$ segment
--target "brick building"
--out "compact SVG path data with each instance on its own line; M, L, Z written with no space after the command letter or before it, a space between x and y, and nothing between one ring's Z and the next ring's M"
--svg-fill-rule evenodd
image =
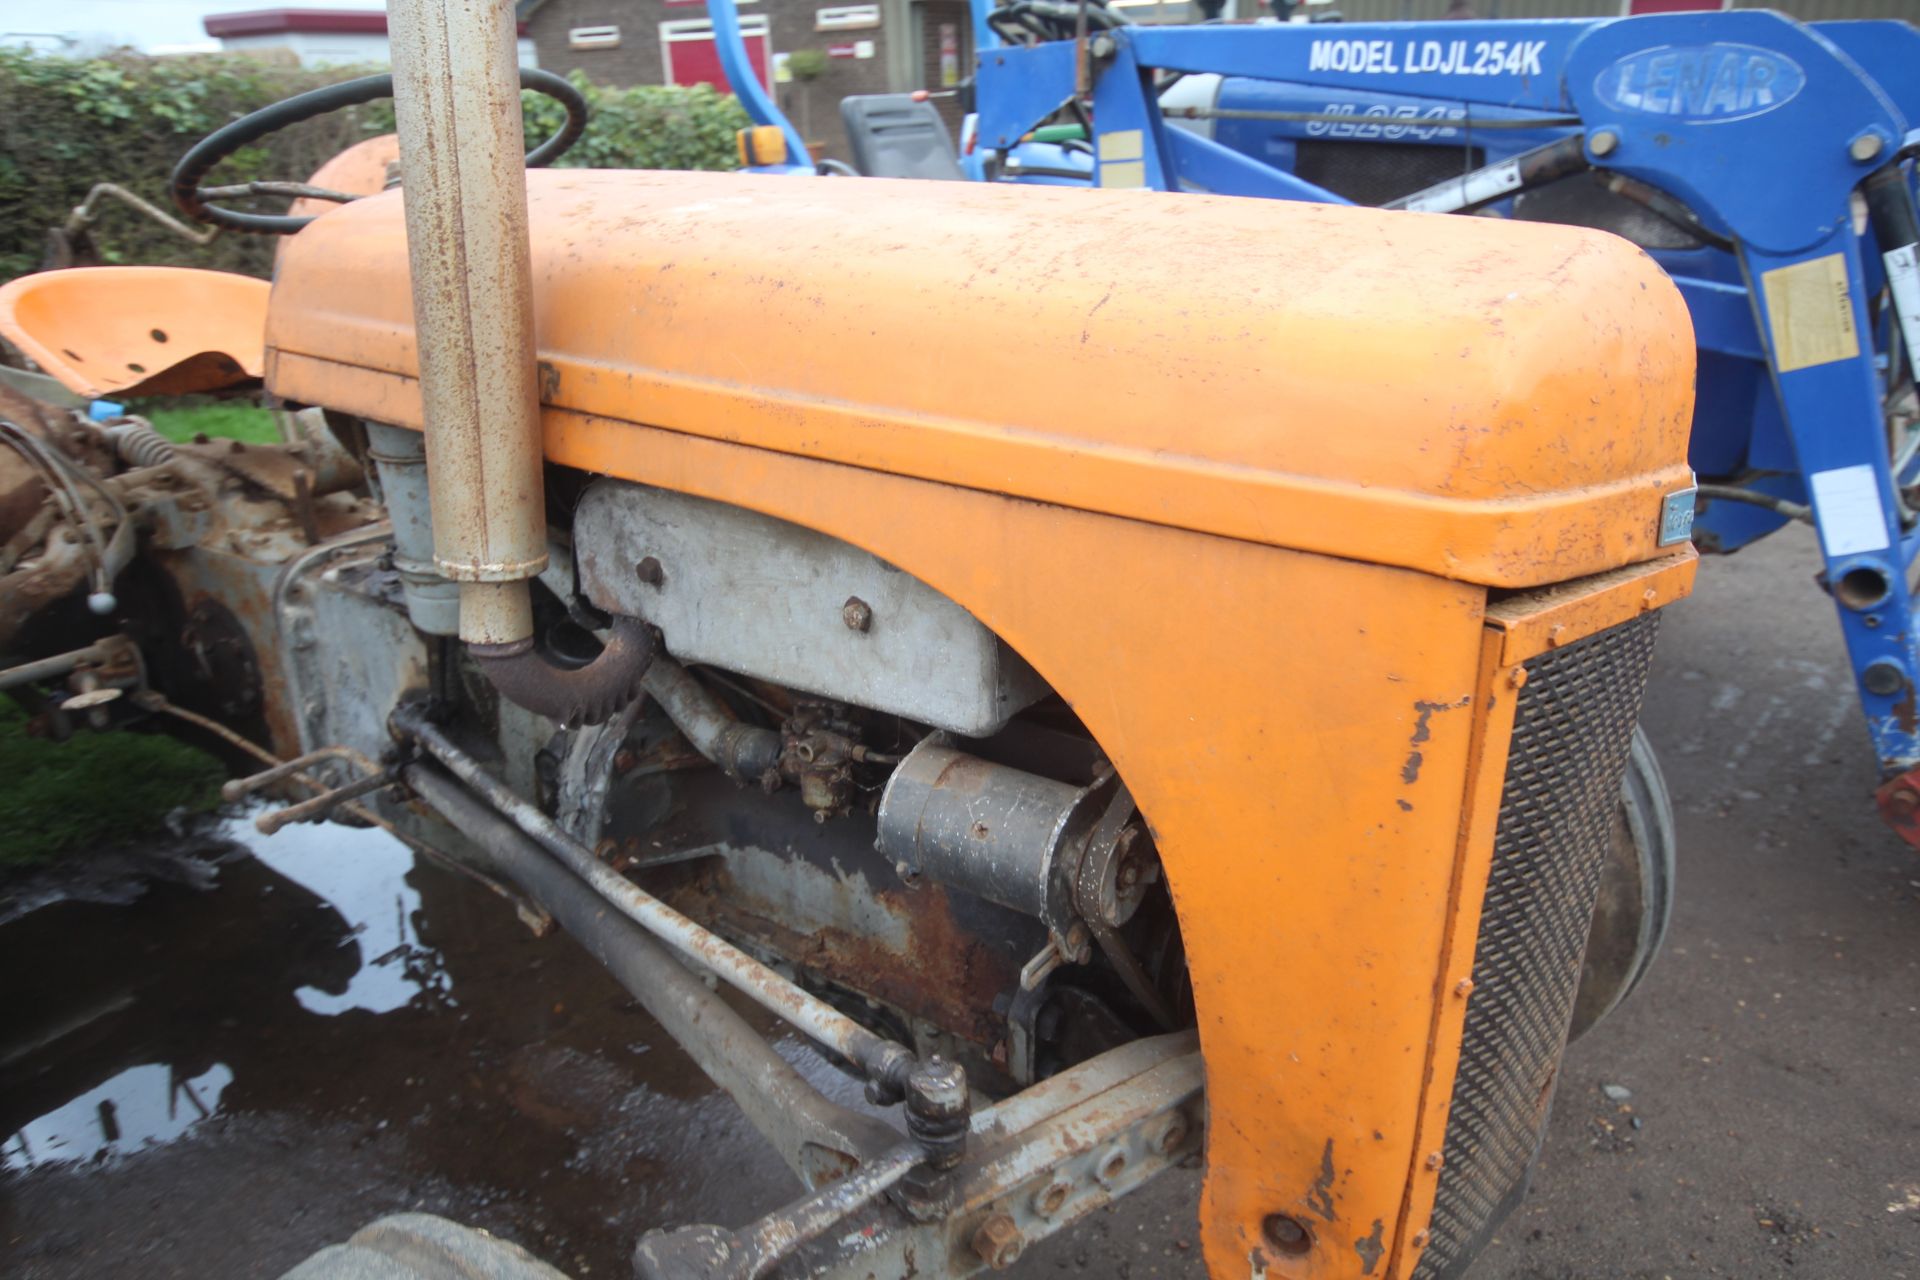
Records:
M847 152L839 114L839 100L848 95L952 87L969 73L973 47L965 0L876 0L870 3L823 3L819 0L737 0L750 57L781 105L819 155L845 159ZM565 73L578 68L597 82L613 85L710 83L726 89L703 0L518 0L518 14L544 68ZM824 70L810 82L792 73L811 59L790 59L804 50L824 54ZM952 98L938 100L957 138L960 113Z

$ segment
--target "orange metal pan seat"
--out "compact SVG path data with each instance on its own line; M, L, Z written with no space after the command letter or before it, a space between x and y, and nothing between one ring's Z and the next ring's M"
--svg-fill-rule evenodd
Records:
M0 286L0 328L40 367L76 394L89 397L181 394L222 390L260 379L263 368L263 339L269 292L268 282L238 274L176 267L136 266L71 269L27 275Z

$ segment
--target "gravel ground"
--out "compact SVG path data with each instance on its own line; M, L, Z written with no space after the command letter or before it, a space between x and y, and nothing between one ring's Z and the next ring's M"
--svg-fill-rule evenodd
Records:
M1685 1280L1692 1277L1920 1277L1920 1118L1906 1096L1920 1047L1920 862L1885 831L1870 811L1873 767L1817 568L1811 533L1798 528L1704 570L1695 600L1670 612L1645 713L1676 802L1682 869L1668 952L1635 999L1569 1053L1545 1154L1529 1197L1472 1273L1472 1280ZM168 887L145 905L144 924L78 904L43 928L56 939L82 939L104 998L153 1010L135 1048L115 1042L89 1081L135 1062L170 1062L179 1075L232 1077L212 1117L183 1138L131 1156L41 1166L0 1181L0 1272L33 1280L136 1273L145 1276L270 1276L371 1217L417 1206L475 1222L534 1249L579 1275L624 1275L624 1250L639 1228L701 1215L719 1189L732 1221L780 1202L786 1183L734 1120L653 1045L645 1018L564 942L535 944L486 895L427 871L406 880L425 900L415 977L429 993L406 1008L380 1013L313 1009L348 998L327 952L340 937L303 938L306 989L337 993L295 1002L287 982L231 1006L206 1007L236 968L231 930L213 920L180 921L211 895ZM1194 1280L1198 1174L1183 1170L1032 1253L1011 1273ZM14 976L45 970L53 941L0 934L0 964ZM196 979L127 995L129 972L179 972ZM222 1028L213 1047L175 1044L169 1028ZM221 891L271 894L228 866Z

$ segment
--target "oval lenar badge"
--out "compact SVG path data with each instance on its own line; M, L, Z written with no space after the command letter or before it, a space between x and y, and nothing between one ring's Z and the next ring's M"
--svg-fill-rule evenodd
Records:
M1617 111L1644 114L1691 123L1718 123L1753 117L1784 105L1804 88L1806 75L1794 60L1770 50L1745 44L1720 42L1646 49L1619 59L1597 76L1594 88L1599 99Z

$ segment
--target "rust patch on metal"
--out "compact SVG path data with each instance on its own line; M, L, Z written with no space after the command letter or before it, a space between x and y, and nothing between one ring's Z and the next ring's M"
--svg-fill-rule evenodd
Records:
M1904 697L1892 705L1892 710L1902 731L1909 734L1915 733L1920 720L1916 715L1916 693L1913 684L1908 684Z
M1323 1150L1320 1172L1306 1198L1309 1207L1326 1221L1331 1223L1336 1220L1333 1190L1336 1174L1333 1158L1334 1139L1329 1138Z
M1892 830L1911 846L1920 849L1920 770L1909 770L1886 781L1875 792L1876 803L1882 818Z
M741 896L725 871L715 868L695 878L683 892L674 895L673 906L718 932L753 939L819 979L872 998L966 1038L986 1051L1005 1031L993 1008L994 998L1018 983L1016 964L954 922L945 890L932 883L919 890L873 890L870 901L903 922L909 946L901 951L839 927L823 927L804 934L783 925L777 906Z
M1377 1218L1373 1221L1371 1233L1367 1236L1355 1240L1354 1247L1362 1265L1362 1275L1371 1276L1384 1252L1383 1238L1384 1230L1383 1219Z
M76 536L50 535L47 550L29 566L4 576L7 591L0 598L0 645L10 644L16 634L41 611L78 589L87 577L89 562L84 546Z
M1431 718L1437 712L1463 708L1471 702L1471 695L1464 695L1460 700L1450 703L1419 700L1413 703L1418 716L1411 738L1409 754L1401 770L1402 781L1410 785L1416 782L1424 759L1422 747L1431 738Z
M253 676L257 681L257 695L237 726L252 736L265 729L263 745L284 758L300 754L299 711L293 704L281 661L279 631L273 605L273 582L279 566L198 547L192 551L155 554L153 560L171 579L183 602L183 623L189 625L215 605L235 619L251 650ZM203 673L207 685L213 686L240 673L210 668ZM199 659L215 668L225 666L223 647L217 646ZM185 652L192 653L190 640Z

